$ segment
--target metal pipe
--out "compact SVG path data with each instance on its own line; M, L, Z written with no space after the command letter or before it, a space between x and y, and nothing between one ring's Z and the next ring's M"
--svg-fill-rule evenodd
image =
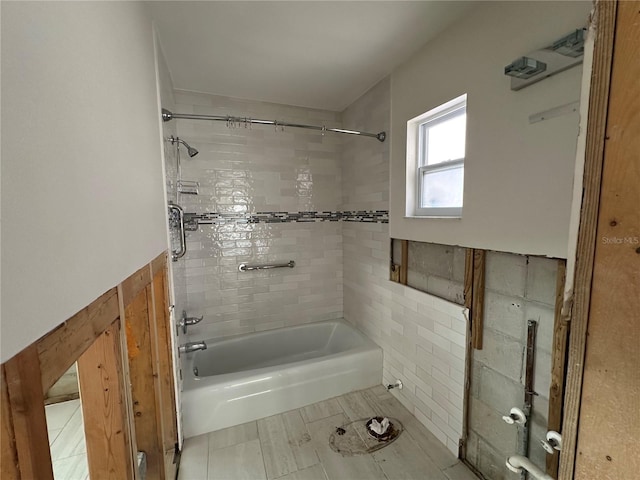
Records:
M175 119L190 119L199 120L222 121L229 123L235 123L248 125L249 124L273 125L276 127L289 127L316 130L319 131L363 136L375 138L381 142L384 142L386 138L386 132L372 133L346 129L336 128L328 128L324 126L318 126L292 123L275 120L269 120L255 119L247 117L221 116L215 115L182 114L175 113L163 108L162 111L162 120L166 122Z
M519 455L515 455L508 458L506 462L506 465L509 470L523 474L529 473L534 478L537 480L554 480L553 478L541 470L537 467L527 458L523 456Z
M525 386L523 412L526 418L526 422L518 432L519 438L520 453L527 458L529 454L530 421L532 408L533 398L536 394L533 390L536 336L537 321L532 320L528 320L527 325L526 365L525 370ZM521 471L521 479L526 480L526 472L523 468Z
M252 265L248 265L243 263L238 266L238 270L242 272L252 271L257 270L262 270L278 268L295 268L295 262L293 259L288 262L283 264L274 264Z

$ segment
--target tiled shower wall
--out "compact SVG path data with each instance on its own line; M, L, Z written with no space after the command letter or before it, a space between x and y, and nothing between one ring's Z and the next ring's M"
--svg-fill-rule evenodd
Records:
M186 211L202 215L197 231L187 233L187 253L183 259L186 270L186 290L189 315L205 316L199 325L190 328L187 341L243 333L342 317L342 224L335 218L324 221L297 221L278 223L253 222L248 216L265 212L280 212L337 211L341 197L341 136L303 130L234 123L191 120L178 120L178 135L201 152L191 159L181 146L180 171L182 180L197 181L200 185L198 195L178 194L178 202ZM340 113L179 91L175 91L175 112L244 117L317 125L340 126ZM287 263L290 259L296 262L295 269L284 268L258 272L238 272L238 264Z
M389 281L389 265L390 243L387 223L371 224L344 222L342 228L344 240L344 316L384 349L383 380L385 384L394 383L399 377L404 383L404 389L392 391L409 410L457 456L462 429L465 340L465 322L462 312L463 308L419 291ZM358 138L346 138L343 148L343 210L388 210L389 188L389 141L382 143L366 141ZM343 112L343 123L350 128L372 131L385 130L389 133L390 119L390 84L386 78Z

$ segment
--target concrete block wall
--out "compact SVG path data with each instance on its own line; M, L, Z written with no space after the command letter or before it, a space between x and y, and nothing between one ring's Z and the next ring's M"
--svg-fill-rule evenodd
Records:
M186 254L184 258L188 311L190 315L204 315L204 321L189 329L186 341L218 337L342 317L342 235L340 222L315 222L253 223L247 221L247 215L266 212L336 211L341 201L341 136L303 130L235 123L189 120L178 120L178 135L201 152L192 159L181 149L181 179L200 182L199 195L178 194L178 202L188 212L199 214L215 213L228 216L199 226L198 230L188 233ZM341 127L340 113L188 92L175 91L175 112L244 117ZM257 272L238 272L239 263L285 263L290 260L296 261L296 267Z
M374 224L343 222L344 317L384 349L383 381L386 385L400 378L404 383L404 389L391 391L414 415L456 455L462 430L462 403L464 383L465 325L462 307L434 297L426 293L389 281L390 239L386 222ZM382 144L361 138L346 138L342 157L343 173L343 210L388 209L389 184L388 179L389 157L389 139ZM373 131L388 130L390 110L389 82L386 78L343 112L344 127Z
M556 282L558 260L553 259L487 251L484 329L484 341L483 350L473 350L469 416L468 460L486 477L495 480L520 478L504 469L505 458L517 452L517 428L502 421L501 417L507 414L512 407L522 408L524 399L524 377L526 352L527 320L538 321L535 361L534 390L538 394L534 397L530 435L530 457L536 465L544 469L547 455L538 443L546 434L550 380Z
M419 290L432 294L458 304L464 305L464 282L466 249L461 247L420 242L408 241L408 256L409 262L407 276L408 285ZM398 258L395 253L393 258Z

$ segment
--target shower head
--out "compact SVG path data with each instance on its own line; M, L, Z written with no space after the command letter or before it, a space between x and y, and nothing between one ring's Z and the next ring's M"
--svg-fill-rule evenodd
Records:
M167 139L172 143L170 144L178 143L182 143L187 149L189 156L192 157L196 156L199 152L197 149L191 146L186 142L178 137L174 137L172 136Z
M192 147L188 144L185 142L181 140L181 141L186 148L190 157L193 157L199 153L199 152L196 148Z

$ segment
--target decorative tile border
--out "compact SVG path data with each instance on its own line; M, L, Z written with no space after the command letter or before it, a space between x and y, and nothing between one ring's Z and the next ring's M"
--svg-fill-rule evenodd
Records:
M340 221L372 223L388 223L389 219L389 212L386 210L379 210L375 211L332 211L318 212L314 211L302 212L258 212L254 214L219 213L213 212L209 212L201 214L185 213L185 228L188 230L197 230L198 225L203 225L237 223L291 223L295 222L302 223L323 222L327 221L334 222Z

